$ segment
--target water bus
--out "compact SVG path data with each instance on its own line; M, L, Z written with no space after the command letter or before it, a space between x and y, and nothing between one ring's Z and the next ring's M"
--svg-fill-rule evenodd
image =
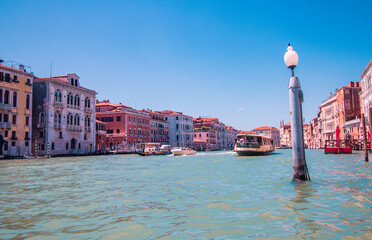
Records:
M273 144L273 140L269 137L260 135L248 134L238 134L234 150L238 155L243 156L260 155L264 155L272 153L275 149L274 145Z

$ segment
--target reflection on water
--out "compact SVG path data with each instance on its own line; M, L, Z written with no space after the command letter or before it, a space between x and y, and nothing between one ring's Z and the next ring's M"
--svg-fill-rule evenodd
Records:
M179 239L244 239L248 238L263 239L342 239L371 239L371 211L372 203L371 182L372 176L369 164L364 162L362 154L342 155L324 155L322 151L311 150L306 152L312 181L300 183L291 182L292 176L292 163L290 150L280 150L274 155L262 157L238 157L230 152L212 152L182 157L165 156L145 157L130 155L104 156L72 158L57 158L41 160L16 160L0 162L0 239Z

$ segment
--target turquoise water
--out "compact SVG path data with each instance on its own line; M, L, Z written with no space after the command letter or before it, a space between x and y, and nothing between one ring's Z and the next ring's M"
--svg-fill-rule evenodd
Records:
M292 182L292 169L291 150L278 150L274 155L259 157L238 157L231 152L211 152L190 156L175 157L171 156L142 157L135 155L123 155L68 158L57 158L38 160L18 160L0 161L0 239L246 239L250 238L259 239L372 239L372 174L370 164L365 162L362 152L349 155L325 155L319 150L307 150L306 155L312 181L298 184Z

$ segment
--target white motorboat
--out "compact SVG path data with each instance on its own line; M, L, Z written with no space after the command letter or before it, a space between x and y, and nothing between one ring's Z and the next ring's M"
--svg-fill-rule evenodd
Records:
M194 150L190 148L174 148L172 151L172 152L174 156L189 155L195 155L197 152Z

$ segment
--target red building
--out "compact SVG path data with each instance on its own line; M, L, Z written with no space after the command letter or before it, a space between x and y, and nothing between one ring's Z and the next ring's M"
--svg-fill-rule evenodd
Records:
M121 104L114 104L109 102L109 100L104 100L96 103L96 119L103 122L107 123L107 131L106 140L108 148L113 149L122 150L134 147L136 143L146 142L150 142L150 122L151 118L149 113L143 112Z
M96 151L99 152L103 152L107 149L106 140L106 134L107 124L104 122L97 120L96 121Z
M163 113L159 112L155 112L151 110L142 110L140 111L149 114L151 119L150 122L150 138L151 142L153 142L160 143L164 145L168 145L169 143L169 132L168 123L165 119L165 117Z

